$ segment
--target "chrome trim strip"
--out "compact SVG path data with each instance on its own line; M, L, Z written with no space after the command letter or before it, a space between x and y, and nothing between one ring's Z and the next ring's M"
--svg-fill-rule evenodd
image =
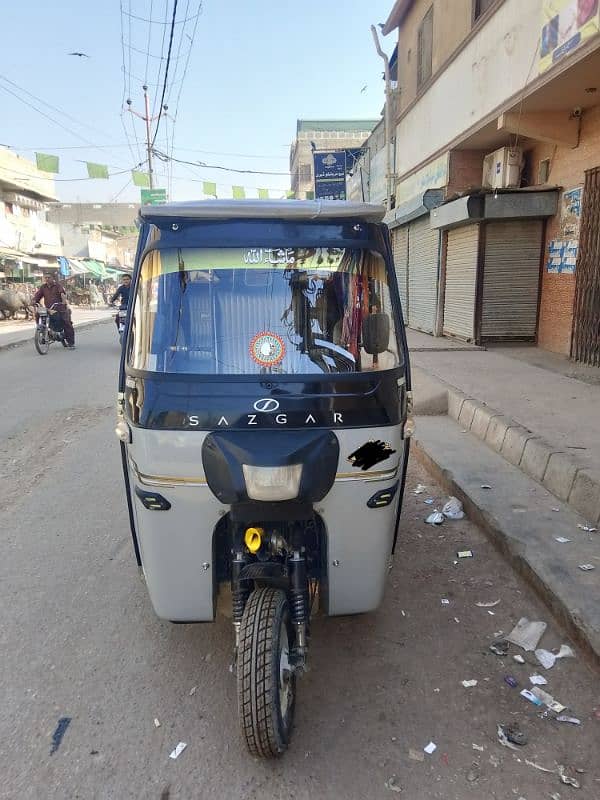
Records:
M366 482L390 480L397 476L399 468L399 464L388 470L383 470L370 472L354 473L337 473L336 475L335 482L361 481Z
M133 459L129 456L129 463L135 474L136 478L141 484L149 486L164 486L175 487L179 486L194 487L203 487L208 485L205 478L195 477L179 477L155 475L150 475L141 473Z

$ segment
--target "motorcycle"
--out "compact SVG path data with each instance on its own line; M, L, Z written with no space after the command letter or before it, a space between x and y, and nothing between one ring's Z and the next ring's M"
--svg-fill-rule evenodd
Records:
M34 337L34 344L37 351L40 355L47 355L50 345L55 342L61 342L64 347L69 347L64 336L64 324L60 308L60 304L55 303L49 308L39 305L36 306L36 311L37 319Z
M335 201L208 201L143 207L131 302L120 363L117 427L134 552L157 616L175 623L213 622L218 608L231 618L239 714L243 739L252 755L265 758L281 756L290 742L298 679L307 668L312 616L318 610L329 616L360 614L379 608L397 539L412 425L409 357L392 253L383 208L367 204Z
M127 306L120 305L117 312L115 316L115 320L117 324L120 345L124 344L123 343L124 335L126 325L127 317Z

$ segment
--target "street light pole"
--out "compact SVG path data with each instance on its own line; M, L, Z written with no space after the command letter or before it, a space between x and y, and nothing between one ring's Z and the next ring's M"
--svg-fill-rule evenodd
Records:
M146 145L148 166L148 170L150 189L154 188L153 152L152 146L151 123L161 115L151 116L150 111L150 106L147 85L143 85L145 114L143 115L137 112L132 109L132 100L127 98L128 111L145 122L146 130Z

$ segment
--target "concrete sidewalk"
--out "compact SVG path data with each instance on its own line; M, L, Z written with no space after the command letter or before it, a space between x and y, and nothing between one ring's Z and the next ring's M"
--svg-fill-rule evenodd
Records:
M557 362L548 370L534 364L526 352L512 358L509 350L457 350L430 336L431 342L412 332L408 339L417 345L411 351L416 428L414 453L449 490L463 501L468 514L480 524L515 568L526 575L555 615L586 648L598 666L600 661L600 531L600 447L600 388L592 374L585 374L585 382L562 373ZM545 361L532 352L539 364Z
M0 322L0 350L16 347L33 341L34 324L32 320L6 320ZM74 328L78 330L84 329L93 325L105 322L111 319L115 312L111 309L105 308L92 310L72 307L72 317Z

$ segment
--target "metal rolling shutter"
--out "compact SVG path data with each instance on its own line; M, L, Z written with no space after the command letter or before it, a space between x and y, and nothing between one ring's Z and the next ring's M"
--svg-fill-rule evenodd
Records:
M543 224L542 220L519 220L488 223L486 227L485 260L483 277L481 337L491 339L514 338L530 339L536 337L539 279Z
M408 226L396 227L392 232L392 243L394 262L402 308L403 315L405 322L408 320L408 297L407 290L408 272L407 268L408 256Z
M408 326L433 334L435 324L437 304L438 276L439 230L430 228L429 214L415 221L410 223L408 242Z
M474 338L474 330L479 233L479 226L474 224L449 230L447 246L443 333L469 340Z

